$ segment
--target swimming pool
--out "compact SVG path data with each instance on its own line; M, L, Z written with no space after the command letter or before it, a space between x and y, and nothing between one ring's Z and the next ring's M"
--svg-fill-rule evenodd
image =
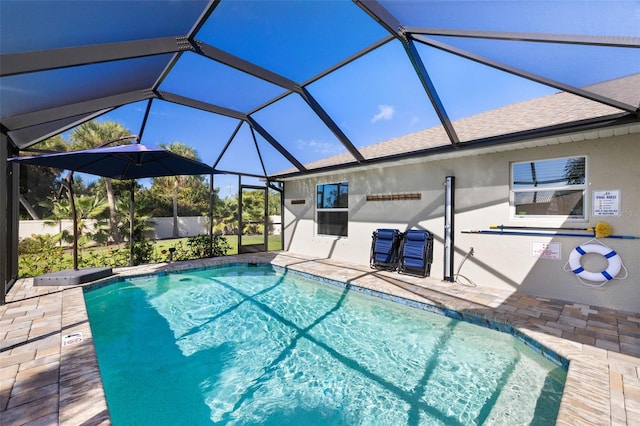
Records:
M238 424L323 424L385 425L550 424L554 424L567 372L511 335L356 292L344 287L319 284L317 280L273 266L245 264L135 278L86 291L85 297L109 409L114 424Z

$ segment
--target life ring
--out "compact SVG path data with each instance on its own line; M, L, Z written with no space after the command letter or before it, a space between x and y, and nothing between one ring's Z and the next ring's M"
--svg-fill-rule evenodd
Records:
M581 278L591 281L611 280L618 275L622 267L622 261L619 255L613 250L608 247L598 244L590 244L576 247L571 253L569 257L569 264L571 271ZM583 255L588 253L596 253L602 255L608 260L608 266L604 271L598 272L591 272L584 269L581 264L581 259Z

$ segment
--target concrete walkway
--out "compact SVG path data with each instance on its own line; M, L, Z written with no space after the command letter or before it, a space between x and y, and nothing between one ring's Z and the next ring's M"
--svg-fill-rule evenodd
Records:
M570 365L557 423L561 425L640 425L640 316L591 306L459 285L430 278L420 278L372 270L366 266L349 264L281 252L233 256L189 262L149 265L114 270L121 276L234 262L267 262L400 297L511 325L570 361ZM0 307L0 424L4 426L15 425L105 425L110 423L81 287L34 287L32 278L17 282L9 293L6 304Z

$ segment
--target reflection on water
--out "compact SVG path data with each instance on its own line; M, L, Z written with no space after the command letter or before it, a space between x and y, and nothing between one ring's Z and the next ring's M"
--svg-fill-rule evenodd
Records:
M318 282L269 267L231 267L136 279L89 291L85 296L113 424L231 424L238 425L328 424L390 425L554 424L567 372L528 348L510 335Z

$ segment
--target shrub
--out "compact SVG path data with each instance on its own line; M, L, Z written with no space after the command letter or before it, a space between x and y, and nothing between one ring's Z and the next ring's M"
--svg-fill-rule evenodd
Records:
M147 238L143 238L138 241L134 241L134 246L133 255L134 265L138 265L149 262L151 258L153 252L153 248L154 244Z
M30 236L19 241L18 246L18 254L34 254L39 252L44 249L55 248L57 243L55 238L53 236L45 234L36 235L35 233Z
M191 258L204 258L217 257L226 255L230 247L226 239L221 235L214 235L210 243L210 237L206 235L201 235L197 236L191 237L187 240L187 245L189 249Z
M134 265L152 262L166 262L170 260L170 251L172 260L177 261L222 256L226 255L230 247L225 237L221 235L214 235L211 245L207 235L189 237L186 243L180 241L168 249L158 253L154 249L155 243L146 238L134 242ZM19 277L34 276L72 268L72 256L65 253L62 247L57 246L56 238L48 235L36 235L19 241ZM130 265L130 247L126 245L122 247L97 248L86 250L80 250L78 254L78 267L121 267Z
M168 249L164 249L160 252L156 251L151 255L151 262L158 262L179 261L215 257L226 255L230 247L225 237L221 235L214 235L211 246L208 235L197 236L189 237L186 242L180 241L175 244Z
M58 246L54 237L47 235L33 235L32 237L23 239L19 242L18 249L19 256L18 261L18 275L21 277L35 276L70 268L72 267L72 260L71 256L65 255L63 248Z
M101 249L84 251L79 255L79 263L84 267L112 267L129 266L129 247Z

